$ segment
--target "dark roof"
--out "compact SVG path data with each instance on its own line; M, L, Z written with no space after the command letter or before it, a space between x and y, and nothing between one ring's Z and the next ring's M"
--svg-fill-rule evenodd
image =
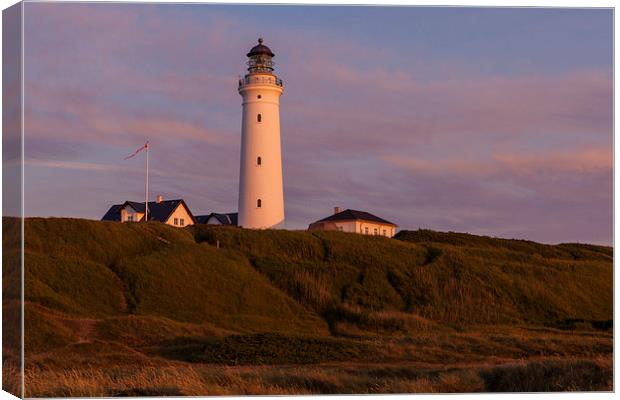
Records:
M206 222L210 216L210 214L208 215L199 215L195 216L196 222L198 224L202 224L206 223Z
M255 55L264 54L271 56L269 57L274 57L275 55L268 47L262 44L264 39L260 38L259 37L258 42L259 44L253 47L247 55L247 57L250 57Z
M196 219L199 223L206 223L210 217L215 217L221 224L226 225L230 225L237 226L238 213L210 213L212 214L197 216Z
M134 210L138 212L143 213L145 212L144 205L144 203L142 202L126 201L122 206L121 208L127 205L131 206ZM152 212L151 203L153 203L154 202L149 202L149 210L151 214Z
M170 216L180 204L183 204L195 224L196 220L187 206L183 199L177 199L175 200L166 200L159 202L153 201L148 203L149 217L148 215L149 220L154 220L162 222L166 222ZM125 201L125 203L112 206L101 220L120 221L120 213L121 209L128 205L138 212L145 213L144 202Z
M123 205L124 204L116 204L110 207L110 208L102 218L101 220L104 221L120 221L120 210Z
M323 222L336 221L364 220L366 221L375 222L397 226L397 225L393 223L381 218L367 212L348 209L320 220L316 221L315 223Z

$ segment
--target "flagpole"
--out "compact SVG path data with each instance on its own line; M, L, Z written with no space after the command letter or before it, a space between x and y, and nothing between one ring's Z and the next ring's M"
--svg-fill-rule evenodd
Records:
M146 174L145 195L145 222L148 221L148 161L149 147L148 142L147 140L146 149Z

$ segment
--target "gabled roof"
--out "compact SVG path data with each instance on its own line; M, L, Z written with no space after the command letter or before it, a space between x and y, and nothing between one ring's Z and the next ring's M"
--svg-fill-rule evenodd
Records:
M183 199L178 199L174 200L167 200L159 202L153 201L148 203L149 217L148 215L149 220L154 220L162 222L166 222L170 216L181 204L184 206L193 222L196 223L196 220L191 211L187 206ZM101 220L120 221L120 212L124 207L129 206L139 213L145 213L144 202L125 201L123 204L113 205L104 216ZM139 220L142 221L144 217Z
M210 218L213 217L218 220L221 224L226 225L230 225L237 226L238 213L210 213L212 214L197 216L196 219L199 223L207 223Z
M116 204L110 207L110 208L102 218L101 220L104 221L119 221L121 220L120 213L120 209L122 208L123 204Z
M195 216L196 222L196 223L201 224L203 224L207 221L211 214L207 214L209 215L199 215Z
M171 215L180 205L184 206L192 220L194 224L196 221L191 211L184 201L183 199L177 199L175 200L165 200L158 202L154 201L148 203L149 215L149 220L156 220L162 222L166 222ZM143 209L144 208L143 203L141 203Z
M145 213L144 204L143 202L126 201L126 202L121 205L121 208L123 208L127 205L131 206L135 211L141 213ZM151 211L151 209L150 204L153 202L149 202L149 211Z
M317 221L314 223L325 222L342 221L361 220L397 226L397 225L393 223L381 218L367 212L355 210L348 209Z

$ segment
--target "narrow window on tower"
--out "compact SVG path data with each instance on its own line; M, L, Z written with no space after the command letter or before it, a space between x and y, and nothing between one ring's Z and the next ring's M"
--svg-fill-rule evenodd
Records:
M257 199L257 208L261 208L262 204L262 203L261 199Z
M259 114L257 116L257 122L262 122L262 116L263 115Z
M256 96L258 97L256 98L261 99L262 96L260 94Z
M257 157L257 165L261 165L262 164L262 160L261 157Z

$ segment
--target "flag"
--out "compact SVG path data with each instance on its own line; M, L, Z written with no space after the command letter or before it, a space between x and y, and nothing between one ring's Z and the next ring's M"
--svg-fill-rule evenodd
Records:
M128 156L124 158L126 160L133 157L143 150L148 148L149 146L149 142L147 141L142 147L138 148L135 152Z

